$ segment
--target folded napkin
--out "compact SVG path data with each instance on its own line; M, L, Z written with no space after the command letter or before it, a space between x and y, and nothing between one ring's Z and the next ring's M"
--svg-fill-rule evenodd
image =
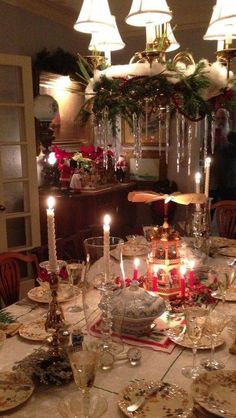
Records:
M7 337L10 337L16 335L18 333L19 329L22 324L19 322L16 322L8 324L4 323L0 323L0 329L4 331L5 332Z

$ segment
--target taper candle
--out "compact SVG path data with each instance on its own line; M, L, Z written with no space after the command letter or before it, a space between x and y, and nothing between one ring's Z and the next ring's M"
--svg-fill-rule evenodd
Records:
M195 265L195 261L194 260L190 260L189 263L189 281L188 285L189 283L189 288L193 288L194 286L194 274L193 270Z
M58 267L56 249L55 228L55 222L54 211L55 199L51 196L50 196L47 201L48 205L47 214L47 222L48 242L49 263L49 266L50 272L56 272Z
M135 258L134 261L134 269L133 276L133 280L138 280L138 268L140 264L140 262L139 258Z
M200 188L201 174L200 172L196 172L195 175L195 193L199 194L200 192Z
M158 291L158 270L159 270L158 266L154 265L153 270L152 288L152 291Z
M210 170L211 158L209 157L208 156L205 160L205 188L204 192L206 197L209 197L209 186L210 174Z
M180 281L180 294L181 298L185 298L185 282L186 266L184 265L183 264L180 268L180 276L181 274Z
M108 214L104 216L103 231L103 249L104 263L104 267L105 281L108 281L109 279L110 274L109 270L110 264L110 225L111 219L109 215Z

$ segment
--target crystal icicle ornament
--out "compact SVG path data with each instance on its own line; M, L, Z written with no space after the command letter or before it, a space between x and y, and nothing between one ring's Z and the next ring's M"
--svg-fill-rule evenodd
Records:
M215 142L215 114L213 111L212 115L211 128L211 153L214 154Z
M191 122L189 122L187 127L188 139L187 137L188 145L188 159L187 163L188 171L188 176L190 176L191 172L191 161L192 145L192 126Z
M140 159L142 158L142 146L141 142L142 132L142 116L137 117L137 115L135 112L133 115L133 127L134 145L134 149L133 154L135 158L135 161L136 169L138 169Z
M108 115L108 109L106 106L103 112L102 118L103 134L103 145L104 143L103 152L103 166L107 171L108 167L108 128L109 124Z
M208 120L207 116L205 116L204 123L204 138L203 155L204 161L206 160L208 149Z
M168 164L169 150L170 130L170 109L168 105L166 107L166 124L165 135L166 143L165 156L166 164Z
M181 116L181 157L184 158L185 154L185 118L182 114Z
M145 139L147 142L148 138L148 105L149 99L147 98L145 98Z
M176 167L177 173L179 173L180 165L180 152L181 148L180 137L180 116L178 112L176 114L176 132L177 144L176 153L177 151Z
M161 110L159 110L158 123L158 128L159 142L158 140L159 148L159 156L161 156L162 140L162 115Z

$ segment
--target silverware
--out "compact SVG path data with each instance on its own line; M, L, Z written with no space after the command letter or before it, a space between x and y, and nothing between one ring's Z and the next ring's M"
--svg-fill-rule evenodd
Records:
M141 396L140 395L134 403L127 406L127 411L130 412L134 412L141 408L149 398L151 396L158 392L159 392L166 388L167 384L166 383L160 384L157 386L152 387L145 395Z

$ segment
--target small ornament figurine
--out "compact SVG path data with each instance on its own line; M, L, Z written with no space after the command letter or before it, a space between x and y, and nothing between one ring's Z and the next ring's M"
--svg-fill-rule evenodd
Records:
M70 184L72 170L70 166L70 163L68 159L65 159L61 168L60 172L60 176L59 181L60 179L60 185L62 190L66 190L69 188Z

